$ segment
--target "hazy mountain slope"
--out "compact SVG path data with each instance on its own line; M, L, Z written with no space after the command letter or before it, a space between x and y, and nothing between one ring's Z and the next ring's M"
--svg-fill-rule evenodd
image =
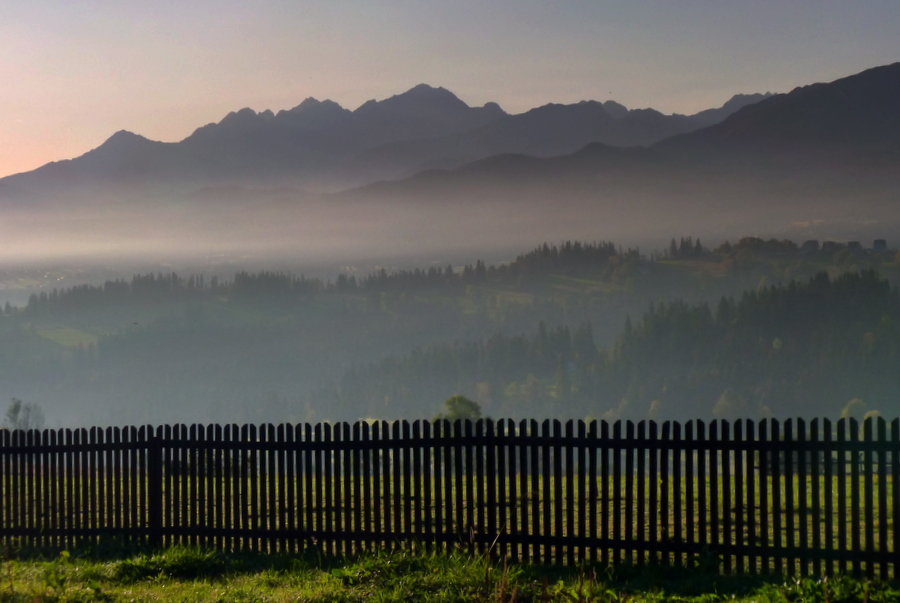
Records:
M76 182L92 179L120 179L139 178L153 173L161 168L165 169L167 158L166 152L172 145L147 139L145 137L122 130L114 134L100 146L75 159L52 162L31 172L11 176L0 181L14 185L21 182L27 184L36 181L51 185L57 184L61 186L72 180Z
M569 155L551 158L506 157L481 161L450 171L429 172L401 182L382 184L346 194L347 198L389 200L410 207L426 203L431 207L483 205L485 218L493 207L498 215L528 214L551 229L565 221L583 237L592 225L600 236L626 237L648 235L663 226L707 237L739 236L745 234L830 236L870 238L900 225L896 202L900 173L896 151L900 146L900 64L873 69L832 83L809 86L747 106L717 125L671 138L642 151L592 145Z
M691 116L690 118L697 126L707 127L720 122L743 107L757 103L774 95L770 92L766 93L746 94L737 94L730 99L722 106L718 108L704 110Z
M660 143L659 148L675 152L755 151L785 155L807 152L817 157L824 152L847 156L865 150L896 151L900 136L900 62L871 69L830 83L820 83L797 88L788 94L777 95L741 109L720 123L696 132L675 137ZM897 156L891 155L887 159L894 161Z

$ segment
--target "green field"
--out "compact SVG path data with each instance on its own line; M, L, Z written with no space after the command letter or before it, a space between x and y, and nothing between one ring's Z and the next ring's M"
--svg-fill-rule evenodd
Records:
M786 580L779 576L723 575L709 573L697 559L681 567L607 568L600 566L566 567L543 567L505 562L495 556L474 556L459 551L440 555L409 551L388 552L349 557L329 556L311 550L302 555L231 554L178 547L164 550L136 550L108 543L93 548L68 551L20 551L3 555L0 585L0 602L97 602L178 601L186 603L217 602L383 602L468 603L557 602L710 603L719 601L770 603L813 602L817 603L894 602L900 600L899 585L856 581L846 578Z

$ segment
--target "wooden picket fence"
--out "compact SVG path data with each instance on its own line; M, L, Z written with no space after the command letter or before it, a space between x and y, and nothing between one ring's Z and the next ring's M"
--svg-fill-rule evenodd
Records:
M886 578L898 578L897 519L900 515L900 420L873 418L859 424L856 420L667 422L497 421L434 421L282 425L185 425L0 432L0 547L69 547L114 537L156 544L293 552L312 547L334 555L395 546L446 549L462 547L534 563L715 563L723 572L770 572L823 575L837 572Z

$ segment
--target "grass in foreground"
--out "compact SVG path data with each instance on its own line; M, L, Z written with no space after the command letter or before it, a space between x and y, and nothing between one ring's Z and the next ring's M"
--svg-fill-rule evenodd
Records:
M856 581L845 577L783 581L759 576L719 576L701 568L644 567L596 568L560 568L505 563L463 553L436 554L401 551L369 554L351 558L325 557L312 552L302 556L231 553L183 548L156 551L86 549L60 553L22 552L4 557L0 579L0 602L94 602L170 601L193 602L393 602L589 602L632 603L659 602L712 603L718 601L789 603L900 602L900 585Z

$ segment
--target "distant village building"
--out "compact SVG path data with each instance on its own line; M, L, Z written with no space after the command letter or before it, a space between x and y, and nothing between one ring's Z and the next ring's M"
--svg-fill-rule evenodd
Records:
M873 251L878 252L884 252L888 251L887 243L885 239L875 239L873 243Z
M858 241L849 241L847 244L847 249L851 251L857 252L861 252L863 249L861 243Z
M821 250L822 252L835 253L841 251L846 247L844 245L838 242L832 241L826 241L822 243Z

